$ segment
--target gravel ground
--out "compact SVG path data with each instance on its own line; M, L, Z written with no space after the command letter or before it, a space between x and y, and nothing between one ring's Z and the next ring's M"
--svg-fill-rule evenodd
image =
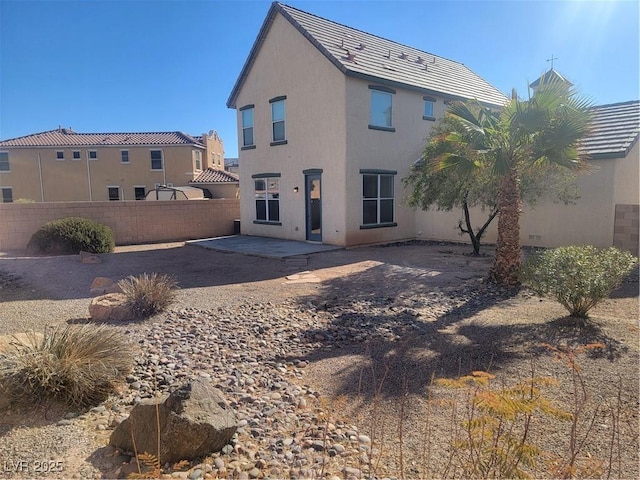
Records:
M604 348L579 357L582 378L591 393L577 432L588 438L578 458L582 466L598 458L613 478L638 478L638 289L637 276L594 312L592 324L584 329L571 325L560 306L525 292L500 290L482 282L491 258L463 256L468 247L417 244L328 252L295 263L215 252L175 244L126 248L102 257L103 264L83 265L74 256L31 258L0 255L0 332L13 333L58 322L86 322L89 284L96 275L117 279L145 271L174 274L183 289L173 310L144 322L121 325L143 352L121 393L89 412L71 412L60 407L40 406L26 411L18 408L0 419L0 477L120 478L137 469L129 456L105 446L110 431L139 399L167 390L192 376L208 378L225 393L241 420L238 435L225 451L176 471L169 466L167 476L190 478L264 478L459 477L462 458L451 458L449 444L460 418L452 419L449 401L456 395L432 383L431 377L452 378L477 370L490 370L501 383L527 378L534 364L537 375L558 377L560 384L547 393L561 407L571 409L571 374L541 343L571 347L600 342ZM548 450L534 476L552 477L548 466L566 456L569 427L542 417L532 428L532 437ZM311 271L289 281L286 277L302 270ZM611 440L617 447L609 456ZM596 421L586 434L591 418Z

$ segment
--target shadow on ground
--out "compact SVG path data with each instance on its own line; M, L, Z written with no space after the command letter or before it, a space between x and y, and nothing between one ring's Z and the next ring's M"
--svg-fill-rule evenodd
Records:
M303 304L327 311L333 318L323 327L305 332L304 336L316 342L316 349L303 359L318 365L326 360L344 357L340 368L331 375L340 385L332 393L336 395L397 396L405 394L424 394L432 378L454 378L479 370L496 372L521 359L553 354L543 344L575 346L601 342L605 347L591 353L613 360L625 352L626 346L607 336L596 323L581 325L573 319L563 318L544 323L490 324L474 317L485 310L505 308L529 295L517 289L504 289L475 279L461 280L451 276L447 282L425 274L425 270L413 268L398 269L396 265L381 265L362 272L324 282L317 295L300 299ZM380 285L384 285L382 296L372 293L380 291Z

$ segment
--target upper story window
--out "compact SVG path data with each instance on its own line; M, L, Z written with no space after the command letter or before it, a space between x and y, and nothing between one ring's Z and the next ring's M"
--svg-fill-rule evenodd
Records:
M97 151L93 150L89 150L91 151L88 151L88 158L91 160L97 160L98 158Z
M129 151L127 150L121 150L121 163L125 163L126 164L130 163L129 158Z
M0 152L0 172L9 172L10 170L9 156L8 152Z
M362 226L366 228L373 226L394 226L394 206L395 202L394 191L394 177L397 172L391 171L361 170L362 176L362 187L363 217Z
M151 150L150 152L151 164L151 170L162 170L163 168L163 159L162 150Z
M272 139L271 146L277 145L286 144L285 119L285 106L286 96L279 97L275 97L269 101L271 105L272 127Z
M395 90L386 87L370 85L370 117L369 128L374 129L388 131L396 131L393 127L393 95L395 94Z
M5 203L11 203L13 202L13 198L12 189L11 187L3 187L2 190L2 202Z
M436 100L435 98L427 96L423 97L424 103L423 120L435 120L434 112L434 108Z
M194 153L195 169L197 170L201 170L201 152L196 150Z
M260 174L253 176L254 180L256 213L256 223L280 223L279 212L279 174Z
M59 160L64 160L64 151L56 151L56 159Z
M254 105L247 105L247 106L240 108L241 113L242 127L242 147L250 148L255 146L254 141Z
M81 152L79 151L73 151L72 154L72 159L75 160L80 160L81 158Z

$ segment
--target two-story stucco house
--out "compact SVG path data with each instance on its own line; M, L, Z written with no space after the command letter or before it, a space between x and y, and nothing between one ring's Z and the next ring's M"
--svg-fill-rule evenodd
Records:
M178 132L118 133L79 133L69 129L59 128L55 130L0 141L0 186L3 203L24 199L40 202L71 201L143 200L147 192L160 185L183 186L210 169L224 170L224 149L222 140L215 131L196 136Z
M238 111L241 221L242 234L315 241L344 246L386 242L416 237L416 213L402 204L401 180L413 162L421 156L425 139L433 122L443 115L447 101L459 99L476 99L488 105L499 106L507 100L503 94L462 64L330 21L282 4L273 3L226 105Z

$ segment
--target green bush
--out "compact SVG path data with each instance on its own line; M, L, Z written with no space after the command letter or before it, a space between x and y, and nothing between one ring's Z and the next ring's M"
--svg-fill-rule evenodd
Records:
M601 249L591 246L569 246L547 250L534 255L526 260L522 266L521 277L522 283L541 295L551 295L569 311L572 317L587 318L588 311L604 299L608 298L611 293L633 269L637 264L637 259L627 252L620 251L614 247Z
M83 250L92 253L107 253L113 251L115 244L113 233L109 227L85 218L75 217L71 217L49 222L44 225L36 232L32 236L27 246L27 250L34 253L71 254L76 254Z
M141 318L146 318L165 310L175 300L177 284L173 278L167 275L154 273L150 274L144 273L137 276L130 276L125 279L121 280L118 284L127 298L128 303L135 315Z
M133 367L133 353L124 333L115 327L88 324L79 326L67 326L47 331L44 335L30 334L26 341L13 343L0 354L0 382L17 402L24 404L29 402L54 399L75 406L86 406L95 405L105 400L110 393L114 392L116 386Z

